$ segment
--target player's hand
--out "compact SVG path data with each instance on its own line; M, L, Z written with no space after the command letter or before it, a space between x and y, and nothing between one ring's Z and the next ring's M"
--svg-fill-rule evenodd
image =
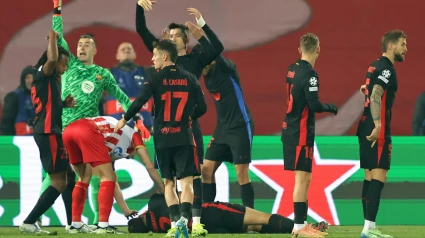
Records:
M194 23L188 21L188 22L185 23L185 26L188 27L190 32L192 36L198 40L203 36L202 33L201 28L197 27Z
M156 3L158 1L156 0L138 0L138 5L142 7L145 11L149 11L153 10L153 9L152 5Z
M138 120L136 123L135 127L139 130L141 135L144 142L148 142L149 141L151 136L150 132L144 125L142 121L143 120Z
M366 89L366 85L361 85L360 89L360 93L363 95L365 95Z
M377 141L380 131L380 128L377 128L375 127L372 132L369 136L366 136L366 139L372 142L371 148L373 148L373 147Z
M127 122L124 118L124 114L123 117L121 120L120 119L114 129L114 132L116 132L121 129L125 126Z
M162 30L162 38L163 40L168 39L170 39L170 35L168 29L169 28L166 28Z
M189 8L186 10L190 13L188 14L191 15L195 17L197 21L198 20L203 16L201 14L197 9L193 8Z
M66 107L70 108L74 108L76 106L76 102L75 98L71 95L68 95L65 99L65 101L64 102Z
M336 106L337 105L332 104L328 104L330 112L333 113L335 114L333 115L337 115L338 111L338 110Z

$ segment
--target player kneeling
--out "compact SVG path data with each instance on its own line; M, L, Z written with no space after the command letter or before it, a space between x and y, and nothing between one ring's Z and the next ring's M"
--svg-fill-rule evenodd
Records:
M210 203L203 203L202 208L201 223L204 224L209 234L220 233L245 233L245 226L248 226L248 230L263 233L271 233L290 234L295 221L277 214L269 214L261 212L239 204L220 202L212 202ZM151 231L155 233L166 233L171 226L169 214L164 195L155 194L150 197L147 211L142 214L138 217L131 219L128 223L128 231L131 233L146 233ZM324 221L314 225L318 229L323 232L327 231L328 225ZM191 228L191 222L188 227Z

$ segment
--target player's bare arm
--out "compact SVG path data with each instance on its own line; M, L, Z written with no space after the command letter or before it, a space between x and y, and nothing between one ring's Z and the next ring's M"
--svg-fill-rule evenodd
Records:
M204 67L208 65L216 59L223 51L224 47L222 43L217 36L206 23L201 14L197 9L193 8L188 8L189 15L194 16L197 22L198 26L200 26L205 33L208 38L208 41L205 37L197 38L198 42L201 44L203 51L199 58L200 67L204 68ZM185 26L190 27L188 25ZM190 31L192 32L189 27ZM202 31L201 32L202 35Z
M147 27L146 23L146 19L144 13L145 10L148 11L152 10L152 5L157 1L147 0L139 0L136 9L136 30L139 35L142 39L145 45L150 52L153 52L153 48L154 44L155 43L159 41L149 30Z
M154 182L158 190L158 193L164 194L164 184L153 164L151 160L147 151L146 147L138 147L140 148L136 148L136 152L141 161L145 166L148 172L150 177Z
M372 92L370 98L370 109L371 113L375 126L375 127L370 136L367 137L368 140L373 142L371 147L373 147L376 142L378 138L381 127L381 100L383 93L384 95L384 90L382 86L375 84L372 90Z
M58 50L57 41L58 35L55 31L51 30L50 30L47 39L48 37L48 42L47 57L47 61L44 65L43 67L43 71L46 76L48 76L52 75L56 66L58 59Z

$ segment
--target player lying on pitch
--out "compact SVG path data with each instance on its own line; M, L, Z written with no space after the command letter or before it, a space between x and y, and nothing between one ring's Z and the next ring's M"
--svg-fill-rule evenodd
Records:
M263 233L284 233L291 234L294 223L293 220L277 214L268 214L237 204L221 202L213 202L211 203L203 203L202 208L201 223L205 225L205 229L207 229L209 234L214 233L241 233L245 232L245 226L248 226L248 230ZM169 211L164 196L159 194L155 194L151 196L148 205L148 210L139 216L128 221L128 231L131 233L146 233L151 231L155 233L166 233L171 227L171 223L169 217ZM327 235L328 224L324 222L309 225L318 230L324 235ZM190 221L189 229L192 223Z

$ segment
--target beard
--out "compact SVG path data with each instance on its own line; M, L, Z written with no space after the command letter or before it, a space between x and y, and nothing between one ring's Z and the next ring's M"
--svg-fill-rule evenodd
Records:
M394 58L395 62L403 62L404 60L403 56L399 53L395 53L397 54L394 54Z

